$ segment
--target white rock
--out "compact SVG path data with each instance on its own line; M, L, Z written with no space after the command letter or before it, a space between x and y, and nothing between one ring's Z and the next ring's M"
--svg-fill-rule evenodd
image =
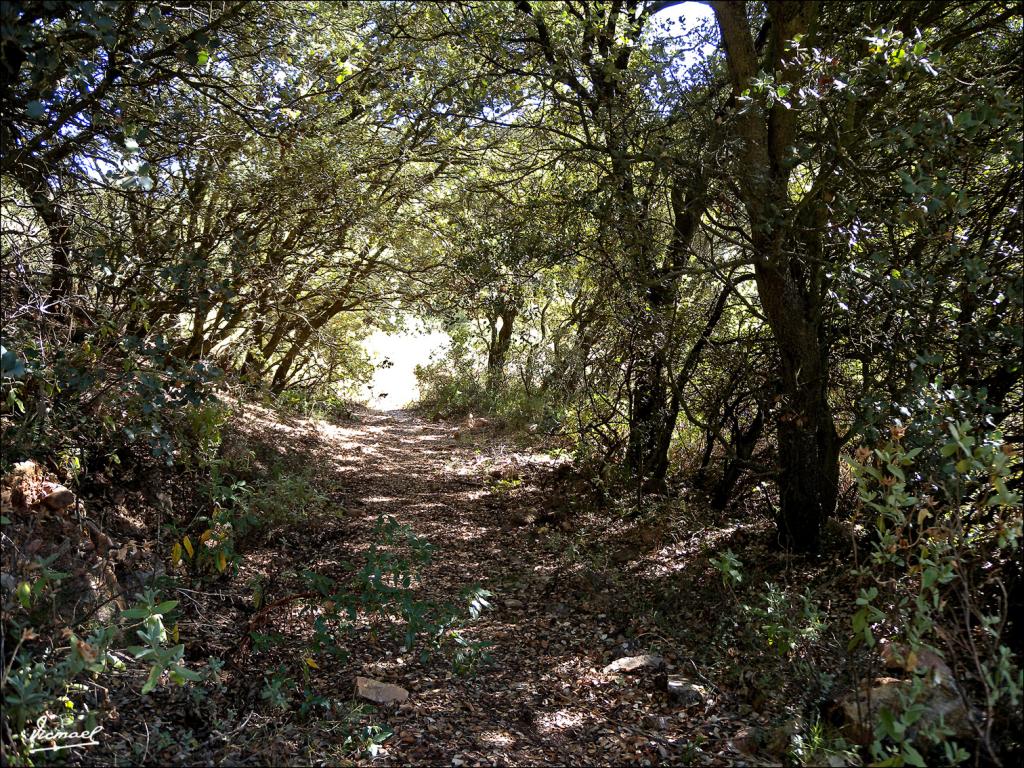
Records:
M410 693L405 689L396 685L378 681L368 678L356 676L356 691L358 696L374 703L383 704L402 702L408 699Z
M644 670L655 670L662 669L665 664L664 658L657 655L644 654L644 655L621 658L607 665L603 670L604 674L627 673L632 673Z
M670 698L678 703L688 707L701 705L705 703L707 699L707 692L704 687L694 684L684 678L673 676L668 676L666 683L666 690Z

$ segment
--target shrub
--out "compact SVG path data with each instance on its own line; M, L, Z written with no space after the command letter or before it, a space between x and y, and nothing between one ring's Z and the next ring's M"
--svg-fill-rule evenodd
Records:
M916 678L900 712L879 712L872 749L876 760L897 760L891 764L923 764L919 748L938 749L943 759L958 763L967 754L952 743L950 729L913 727L921 714L917 702L931 683L913 661L935 653L945 669L957 670L955 685L981 714L972 720L978 746L991 761L1020 748L1022 679L1020 660L1006 643L1012 585L1008 572L1018 558L1021 533L1020 497L1007 488L1011 478L1020 476L1021 463L997 429L985 430L959 417L959 409L941 386L929 388L928 411L910 424L892 426L888 439L875 447L861 447L851 464L857 483L861 519L873 532L870 549L860 574L863 585L853 621L853 645L873 646L884 635L900 650Z

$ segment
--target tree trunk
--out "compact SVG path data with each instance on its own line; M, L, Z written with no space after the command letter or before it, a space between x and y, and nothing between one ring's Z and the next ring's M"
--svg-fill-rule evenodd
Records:
M790 549L813 553L819 548L821 525L835 510L838 492L838 467L840 443L827 395L829 368L829 357L817 311L812 311L809 300L799 291L790 274L771 266L770 261L760 261L756 267L759 296L781 356L781 382L782 408L777 419L780 509L778 519L780 541Z
M734 488L742 473L744 466L750 459L763 430L765 412L759 402L755 417L751 424L745 429L740 426L738 418L734 418L734 426L732 444L730 454L726 460L722 476L714 488L711 497L711 505L713 509L724 510L732 494Z
M820 219L809 229L792 206L789 191L793 147L797 137L799 112L780 103L748 106L733 119L739 148L738 185L750 222L758 294L782 360L779 388L783 401L778 426L780 512L777 520L781 542L797 551L817 551L822 523L833 513L837 499L839 441L827 395L829 368L829 347L822 323L822 272L825 261L821 245L823 211L819 198L825 183L816 186L816 198L809 198L800 203L810 217ZM712 1L736 97L740 96L760 70L775 72L778 80L797 88L802 73L790 43L798 35L804 36L815 27L819 9L818 2L769 2L769 43L762 61L753 40L745 3Z
M58 197L51 189L44 176L33 166L21 165L14 168L14 175L29 195L30 201L35 211L46 227L50 240L52 259L50 286L47 304L58 309L70 295L72 288L72 279L71 266L73 258L74 242L71 215L58 201Z
M684 183L678 180L671 189L671 203L673 215L673 234L663 267L655 270L655 276L647 292L646 307L642 312L642 346L634 357L638 371L632 391L627 456L627 465L643 486L659 490L663 487L669 465L668 454L680 407L679 397L670 391L671 362L666 344L679 292L679 272L688 258L691 245L706 207L706 179L696 174ZM720 307L704 334L692 350L683 366L683 372L696 361L706 340L721 314Z
M627 466L643 488L654 490L662 488L668 469L668 452L678 413L669 402L667 386L664 375L665 363L663 354L656 353L653 359L641 367L633 392L627 452Z
M504 381L506 358L511 345L514 323L518 313L517 308L505 304L490 324L491 336L488 348L487 371L487 385L488 393L493 396L497 393ZM497 329L497 322L499 318L502 323L501 328Z
M277 365L270 389L275 394L279 394L283 391L289 380L289 374L299 354L314 333L320 330L333 318L341 312L348 308L348 301L346 297L337 299L322 310L297 332L287 351Z

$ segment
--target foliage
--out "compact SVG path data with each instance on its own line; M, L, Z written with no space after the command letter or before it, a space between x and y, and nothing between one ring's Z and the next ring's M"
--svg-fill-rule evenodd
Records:
M727 550L717 557L712 559L712 564L721 574L723 586L729 587L733 587L737 585L742 581L741 562L731 550Z
M864 522L873 529L873 540L860 576L867 584L857 601L851 645L874 645L882 635L902 647L913 671L918 657L935 653L956 669L971 670L970 677L958 677L956 682L981 712L976 736L980 747L993 759L1014 746L993 739L994 728L1005 735L1017 731L1020 723L998 726L999 718L1015 718L1024 688L1024 674L1006 643L1007 623L1012 620L1009 590L1021 538L1020 496L1008 489L1007 482L1021 474L1020 461L998 430L985 430L957 417L955 402L936 388L930 388L932 408L907 426L893 426L888 440L874 448L860 447L853 465ZM912 692L903 713L884 714L873 749L877 760L895 754L910 764L923 764L911 737L915 706ZM950 733L918 734L919 743L945 745ZM959 747L948 745L946 757L967 758ZM918 674L917 686L937 685L924 674Z
M818 557L829 517L852 517L857 550L836 555L859 570L848 661L864 664L884 639L947 664L978 713L970 746L921 725L929 681L916 671L901 712L880 715L870 759L883 763L1001 759L1019 749L1020 651L1020 455L1024 399L1024 279L1019 202L1024 195L1020 9L1009 2L667 3L644 0L342 3L310 2L123 3L77 0L0 4L0 402L1 472L32 457L79 497L126 498L159 465L192 491L187 511L168 504L155 523L156 554L184 578L227 581L243 570L246 534L256 525L282 526L333 511L313 469L231 454L232 401L253 399L308 416L346 417L373 370L362 342L409 311L450 333L451 349L417 371L423 411L441 420L486 415L497 425L563 436L609 509L643 510L686 493L716 511L771 519L786 550ZM419 600L414 582L432 555L427 541L389 517L380 519L364 565L289 574L313 633L308 649L265 673L267 707L323 711L325 698L312 685L318 658L343 658L345 636L361 621L402 625L404 647L448 654L458 674L478 674L488 654L454 607ZM130 640L149 670L147 694L163 679L191 682L182 647L163 620L179 609L151 594L112 619L54 641L74 569L32 554L32 575L18 574L5 627L4 684L16 723L23 726L85 674L106 673L117 646ZM824 632L817 597L749 578L754 561L737 546L710 559L756 653L801 660ZM813 723L793 748L798 760L845 756L847 748ZM354 714L344 743L373 753L385 737ZM250 625L251 646L266 649L279 639ZM861 444L847 473L840 460L848 443ZM522 489L508 478L494 484L500 498ZM469 598L471 616L488 607L481 591ZM665 14L686 7L678 25Z
M173 614L177 600L161 600L152 592L146 592L134 606L121 610L110 624L99 623L86 639L70 630L66 633L70 644L61 658L53 649L40 653L40 643L43 637L32 628L41 625L28 600L22 602L23 612L11 617L5 628L6 635L20 630L20 635L3 673L5 720L20 739L15 757L19 764L32 764L30 755L40 746L28 724L56 720L63 730L89 730L96 726L95 715L86 708L79 710L76 700L85 680L110 671L122 672L128 668L124 660L128 657L115 651L124 650L150 669L140 692L149 693L166 680L180 686L205 679L202 674L187 667L183 661L184 645L177 642L177 624L169 632L164 623L166 617ZM51 575L49 579L58 582L68 574ZM134 639L142 640L143 645L126 645Z

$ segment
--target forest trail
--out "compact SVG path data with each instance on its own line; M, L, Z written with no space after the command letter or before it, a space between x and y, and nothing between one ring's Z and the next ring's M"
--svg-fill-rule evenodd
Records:
M381 707L367 720L395 730L373 763L486 764L534 765L575 763L650 764L694 758L695 721L704 724L704 707L681 706L656 689L653 672L634 675L603 674L603 668L614 659L664 650L653 636L638 636L623 624L638 606L615 592L615 579L583 558L566 568L567 537L544 526L517 524L528 508L558 501L535 486L560 463L549 456L516 446L485 429L428 422L406 411L361 411L352 422L334 423L313 419L278 420L278 415L247 408L250 436L308 467L320 492L330 500L323 514L281 529L268 537L265 550L246 559L266 563L264 573L287 566L331 570L342 558L358 564L382 515L391 516L433 545L433 558L422 571L417 598L461 604L461 634L467 643L487 643L488 659L467 673L453 667L451 653L434 653L427 661L401 650L400 642L366 628L351 638L349 663L331 670L326 664L313 675L314 686L342 695L352 691L356 674L401 686L411 693L407 702ZM266 757L292 760L303 751L286 729L266 742ZM479 586L492 592L491 607L470 621L463 589ZM295 636L298 606L275 617L279 632ZM306 754L325 754L316 734L308 734ZM712 718L708 736L714 742L719 718ZM677 658L670 650L666 655L670 674Z

